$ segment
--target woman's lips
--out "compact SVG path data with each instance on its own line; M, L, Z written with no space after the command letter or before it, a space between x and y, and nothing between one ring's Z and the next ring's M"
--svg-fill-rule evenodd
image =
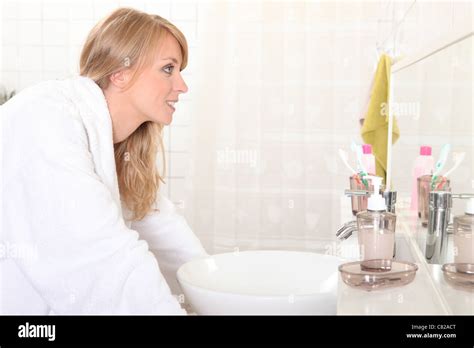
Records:
M174 112L175 110L175 106L174 108L175 101L167 101L166 103L173 111Z

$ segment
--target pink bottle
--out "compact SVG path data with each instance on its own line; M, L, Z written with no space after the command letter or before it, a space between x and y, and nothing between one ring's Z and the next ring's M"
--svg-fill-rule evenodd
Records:
M415 160L412 175L411 203L410 209L416 211L418 210L418 202L417 181L418 177L425 175L431 175L434 169L434 159L431 154L433 149L429 146L420 146L420 154Z
M372 146L369 144L363 144L362 147L363 154L362 157L362 163L365 169L369 175L375 175L376 173L375 162L375 158L373 154L372 153Z

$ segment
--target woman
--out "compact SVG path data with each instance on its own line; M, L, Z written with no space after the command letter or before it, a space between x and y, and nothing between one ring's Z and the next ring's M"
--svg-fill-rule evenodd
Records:
M35 251L20 256L9 252L0 260L1 312L18 314L117 313L185 314L176 296L180 291L175 272L182 264L194 258L207 255L201 244L169 200L159 194L161 177L155 163L158 151L163 152L161 137L162 127L171 123L175 104L188 89L180 73L187 63L187 45L183 34L165 19L130 9L118 9L94 27L87 39L80 58L80 76L71 80L45 82L25 90L1 107L3 132L2 244Z

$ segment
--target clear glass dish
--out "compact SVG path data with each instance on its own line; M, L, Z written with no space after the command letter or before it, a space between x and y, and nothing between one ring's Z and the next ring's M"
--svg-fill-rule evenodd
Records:
M443 265L442 269L445 279L449 284L461 289L466 290L474 291L474 264L466 263L449 263Z
M408 284L413 281L414 278L418 269L418 265L407 262L390 260L391 262L391 268L386 268L387 260L379 259L381 260L370 260L372 269L368 270L361 264L368 261L361 261L346 263L339 266L339 271L341 272L342 280L351 287L369 291L398 287ZM376 267L378 263L380 267Z

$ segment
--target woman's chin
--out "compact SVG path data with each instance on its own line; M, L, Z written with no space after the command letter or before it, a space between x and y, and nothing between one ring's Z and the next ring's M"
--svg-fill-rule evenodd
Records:
M163 125L170 125L172 121L172 115L168 116L170 117L165 117L155 118L151 120L154 122Z

